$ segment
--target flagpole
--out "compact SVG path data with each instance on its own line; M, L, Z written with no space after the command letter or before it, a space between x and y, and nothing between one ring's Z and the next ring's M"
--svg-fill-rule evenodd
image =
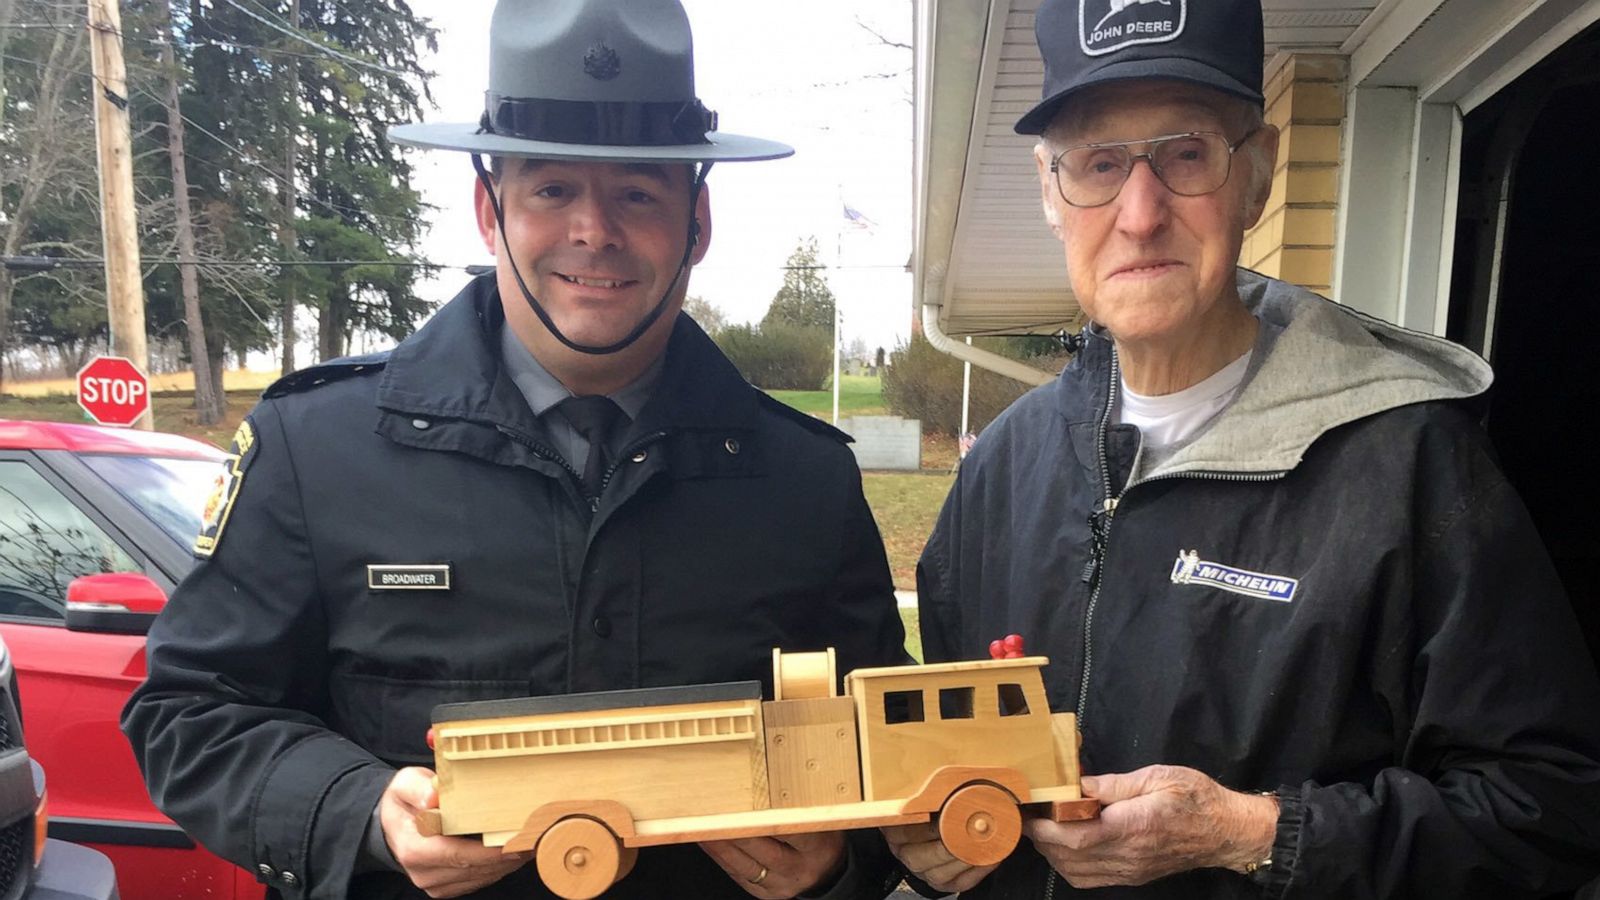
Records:
M958 436L958 457L964 459L966 454L965 443L965 438L969 431L969 420L971 373L971 362L967 360L964 364L963 379L963 393L960 432ZM969 335L965 341L969 347L972 343L972 339Z
M833 326L833 368L832 391L832 423L836 428L839 424L841 368L840 362L841 352L841 334L842 330L841 303L839 295L834 295L835 310ZM836 270L842 271L842 257L843 225L839 223L836 227ZM844 206L841 184L839 191L839 199L841 210Z

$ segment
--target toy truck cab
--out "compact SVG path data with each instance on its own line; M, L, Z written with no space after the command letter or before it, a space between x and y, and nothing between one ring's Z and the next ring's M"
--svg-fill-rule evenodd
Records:
M1050 713L1041 676L1046 657L1023 658L855 670L845 680L857 714L864 800L903 799L905 811L938 811L940 835L951 852L974 866L992 864L1009 854L1021 832L1021 805L1051 803L1046 813L1058 819L1082 816L1085 806L1078 788L1078 745L1074 715Z
M1048 662L1043 656L1015 659L862 669L846 677L846 689L854 704L860 737L864 799L911 798L936 771L957 761L963 767L996 767L1016 770L1033 791L1077 783L1077 749L1071 714L1050 714L1039 669Z

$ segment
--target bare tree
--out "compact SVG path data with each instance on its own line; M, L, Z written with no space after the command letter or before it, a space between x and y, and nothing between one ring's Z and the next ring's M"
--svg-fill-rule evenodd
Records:
M687 296L683 304L683 311L689 315L708 335L715 337L728 323L726 314L719 308L699 296Z
M70 82L85 54L85 29L72 27L66 6L40 3L23 6L39 17L35 22L59 24L54 30L29 97L4 96L4 135L10 138L0 156L0 256L19 256L44 191L61 180L64 173L94 156L84 137L93 133L82 126L82 120L63 113ZM0 267L0 358L9 347L15 278L11 272ZM8 5L0 11L14 15L14 0L0 0Z
M168 152L172 179L177 245L185 321L194 376L194 392L197 423L205 426L214 425L223 418L225 402L213 377L201 309L196 245L192 220L184 143L184 123L182 118L178 80L179 72L173 46L173 32L170 0L162 0L159 8L163 16L161 23L161 56L167 82Z

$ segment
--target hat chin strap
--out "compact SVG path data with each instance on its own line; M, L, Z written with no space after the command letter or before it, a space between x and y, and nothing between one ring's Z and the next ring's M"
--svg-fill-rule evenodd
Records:
M591 355L610 355L621 351L632 345L652 327L664 312L667 301L688 267L693 250L698 243L699 225L696 216L698 200L712 165L709 161L703 162L690 190L689 217L686 246L675 275L656 305L630 333L615 343L601 346L584 345L571 340L560 331L545 308L529 289L504 238L505 228L503 213L493 182L478 153L472 153L471 159L479 179L487 192L506 251L506 257L523 297L547 330L565 347L578 352Z

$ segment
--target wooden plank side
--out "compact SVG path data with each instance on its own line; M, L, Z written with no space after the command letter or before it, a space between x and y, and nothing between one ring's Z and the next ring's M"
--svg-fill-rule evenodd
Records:
M520 830L530 812L548 803L569 800L611 800L622 804L637 819L755 810L767 803L764 783L756 796L762 741L751 739L726 742L633 747L613 745L555 755L450 759L440 755L438 771L442 826L446 835ZM754 717L759 731L759 701L751 700L738 713Z

